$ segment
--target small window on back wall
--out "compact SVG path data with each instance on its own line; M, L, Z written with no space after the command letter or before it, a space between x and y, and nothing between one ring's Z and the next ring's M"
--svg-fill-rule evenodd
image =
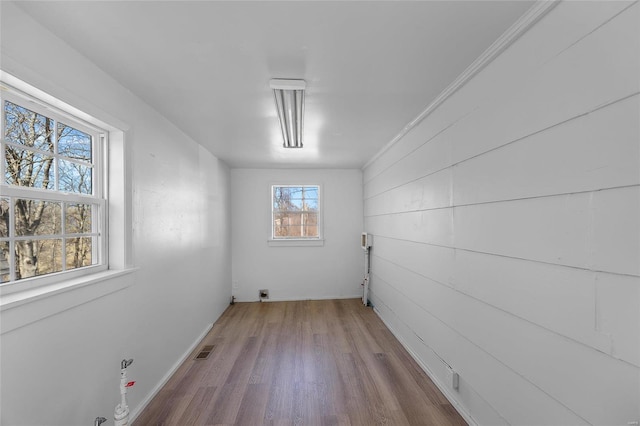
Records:
M319 239L321 234L320 225L320 191L318 185L273 185L271 189L272 209L272 239Z

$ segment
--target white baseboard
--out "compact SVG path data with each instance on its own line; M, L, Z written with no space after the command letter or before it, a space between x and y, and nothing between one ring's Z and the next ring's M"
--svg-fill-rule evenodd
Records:
M357 295L330 296L310 297L302 297L280 298L273 298L262 300L262 302L271 302L294 301L317 300L322 300L345 299L361 299L363 295L359 294ZM259 300L244 300L240 302L259 302Z
M135 409L131 410L129 423L133 423L138 416L146 407L183 363L195 349L213 327L213 322L205 327L204 331L200 334L180 358L176 361L172 367L146 397Z
M375 307L373 309L376 314L410 355L422 369L450 403L451 403L458 412L470 426L477 426L478 424L466 409L451 392L449 388L443 384L431 370L411 348L405 342L401 336L383 317Z

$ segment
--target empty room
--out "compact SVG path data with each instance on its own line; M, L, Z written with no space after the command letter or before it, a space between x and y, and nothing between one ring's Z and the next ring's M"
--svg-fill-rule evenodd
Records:
M640 1L443 1L0 1L0 176L0 426L291 425L559 425L639 426L640 420Z

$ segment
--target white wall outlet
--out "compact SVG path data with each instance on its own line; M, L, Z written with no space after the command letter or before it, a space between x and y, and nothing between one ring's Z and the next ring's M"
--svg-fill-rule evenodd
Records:
M458 373L453 370L452 368L447 366L447 381L450 387L455 390L457 391L459 388L459 377Z
M269 290L267 289L260 289L259 292L259 300L261 301L267 299L269 299Z

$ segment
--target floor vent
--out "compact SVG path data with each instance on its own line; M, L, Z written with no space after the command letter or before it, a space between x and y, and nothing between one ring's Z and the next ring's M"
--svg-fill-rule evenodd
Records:
M205 345L202 349L196 356L194 359L199 360L207 359L212 351L213 351L214 345Z

